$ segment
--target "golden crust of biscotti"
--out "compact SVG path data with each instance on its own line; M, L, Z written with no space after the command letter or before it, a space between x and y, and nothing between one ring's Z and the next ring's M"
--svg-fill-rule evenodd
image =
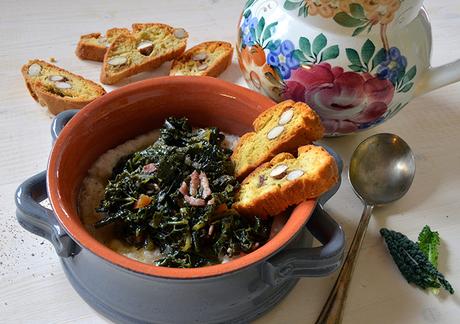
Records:
M295 153L298 147L304 145L309 144L323 137L324 130L319 117L309 106L304 103L287 100L276 105L266 110L256 118L253 124L255 132L249 132L242 136L233 152L231 158L235 165L235 176L241 180L261 164L270 160L277 154L281 152ZM281 125L280 117L289 110L292 112L292 118L286 123ZM276 127L283 130L279 135L272 139L269 139L270 132Z
M176 75L207 76L217 77L219 75L231 64L233 53L233 48L230 42L219 41L211 41L207 42L201 43L189 49L178 58L173 61L169 74L172 76Z
M117 36L121 34L128 34L131 32L125 28L112 28L106 31L106 35L104 36L100 33L94 33L86 34L81 36L75 52L77 56L81 59L86 60L90 60L102 62L105 54L110 45Z
M243 215L252 216L265 217L278 215L290 206L298 204L307 199L317 198L331 188L338 180L338 170L335 159L323 148L313 145L307 145L298 148L298 156L296 159L291 153L281 153L274 157L272 160L261 165L248 176L243 182L235 198L235 202L232 207ZM287 166L287 169L282 175L275 178L271 176L273 169L282 166ZM291 172L296 172L300 170L304 172L300 177L290 180L289 181Z
M21 71L29 91L32 97L43 106L47 106L49 111L55 115L65 110L72 109L78 109L82 108L92 101L106 93L103 87L92 81L41 60L31 60L22 67ZM41 67L38 75L32 75L29 72L32 65ZM54 81L49 78L53 76L63 78L59 81ZM71 88L63 88L62 86L69 87Z
M114 40L105 54L100 79L103 84L114 84L130 76L146 71L154 69L166 62L174 59L180 56L185 51L188 37L188 34L182 29L176 29L166 24L153 23L143 24L137 23L132 25L133 32L130 34L121 34ZM142 54L138 47L141 43L147 41L153 43L151 52L147 54ZM124 58L125 63L115 65L111 64L114 58ZM180 30L180 37L177 37L177 30Z

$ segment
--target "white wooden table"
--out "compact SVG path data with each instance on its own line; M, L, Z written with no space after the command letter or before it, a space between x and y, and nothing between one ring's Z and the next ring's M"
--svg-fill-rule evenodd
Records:
M236 38L236 25L244 0L92 1L23 1L1 0L0 5L0 270L0 323L106 323L107 321L90 308L77 294L66 280L58 259L50 243L23 230L16 222L13 195L18 183L45 168L50 148L49 129L51 118L28 94L20 74L20 67L29 59L55 57L58 65L97 81L99 74L99 63L78 60L73 52L80 34L104 30L113 26L128 26L134 22L158 21L186 28L191 35L189 45L212 39L221 39L234 42ZM456 84L416 99L393 119L381 126L362 134L327 140L329 144L341 154L345 162L344 180L340 190L327 206L328 211L343 225L349 243L353 234L363 206L353 193L345 176L350 155L358 143L371 134L379 132L393 132L404 138L416 153L417 171L412 188L403 199L389 206L376 209L354 274L343 323L460 323L460 84ZM458 292L454 297L443 293L438 298L407 284L389 257L378 231L383 226L403 232L414 240L425 223L440 232L442 239L440 267ZM331 276L319 279L302 279L290 295L271 311L260 319L257 323L313 323L335 279ZM455 0L443 0L426 2L433 24L434 48L433 65L460 57L460 3ZM244 85L235 58L234 63L221 77L226 80ZM165 75L169 66L165 66L141 78Z

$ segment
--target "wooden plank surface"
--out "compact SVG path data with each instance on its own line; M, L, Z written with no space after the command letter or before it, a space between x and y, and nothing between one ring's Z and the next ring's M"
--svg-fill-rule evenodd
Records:
M56 58L59 65L98 82L99 64L78 60L73 53L80 34L104 30L112 26L128 26L133 22L159 21L186 28L190 34L190 46L209 39L220 39L234 42L236 38L236 24L244 1L235 0L101 1L10 1L2 0L0 7L0 133L0 323L108 323L83 302L67 281L60 267L58 258L48 242L23 230L16 222L13 195L17 185L28 177L46 168L50 145L49 129L51 118L28 94L19 71L22 64L33 58ZM326 140L344 159L346 169L350 155L358 143L371 134L379 132L393 132L404 138L416 153L417 173L412 188L401 201L375 210L354 275L343 323L457 323L460 315L460 295L449 296L443 293L437 298L407 284L392 263L377 231L384 226L405 232L414 240L424 224L428 224L441 233L442 241L440 267L455 288L460 288L460 83L439 90L413 101L392 120L368 132L352 136ZM313 323L336 277L331 277L302 279L290 295L256 323ZM428 1L426 6L432 18L434 43L433 66L460 57L460 5L456 0ZM342 224L349 242L361 213L362 205L353 193L344 171L343 185L327 206L328 211ZM235 58L232 66L222 75L222 79L244 85ZM166 65L158 70L141 77L165 75L168 69Z

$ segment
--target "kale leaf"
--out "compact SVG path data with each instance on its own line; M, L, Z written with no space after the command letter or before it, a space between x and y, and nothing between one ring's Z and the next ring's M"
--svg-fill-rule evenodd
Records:
M418 236L418 241L417 243L419 247L424 253L427 257L431 264L436 268L438 267L438 257L439 253L440 237L438 232L434 231L426 224ZM436 295L439 293L439 288L430 288L431 292Z
M438 257L439 253L440 237L438 232L432 231L428 225L425 225L418 237L418 241L417 243L420 248L425 254L430 262L436 267L438 266Z
M445 278L428 259L424 252L419 248L418 244L412 241L406 236L404 234L383 228L380 229L380 233L384 238L390 253L401 273L409 283L413 283L423 289L432 288L440 288L442 287L450 293L453 294L454 290L450 284Z

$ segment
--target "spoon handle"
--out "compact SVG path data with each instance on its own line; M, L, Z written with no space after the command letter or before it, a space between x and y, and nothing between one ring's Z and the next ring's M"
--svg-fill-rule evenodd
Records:
M343 311L348 290L355 264L355 261L359 253L369 222L373 206L369 205L366 205L362 215L345 260L341 270L337 278L334 286L316 322L318 324L336 324L341 323Z

